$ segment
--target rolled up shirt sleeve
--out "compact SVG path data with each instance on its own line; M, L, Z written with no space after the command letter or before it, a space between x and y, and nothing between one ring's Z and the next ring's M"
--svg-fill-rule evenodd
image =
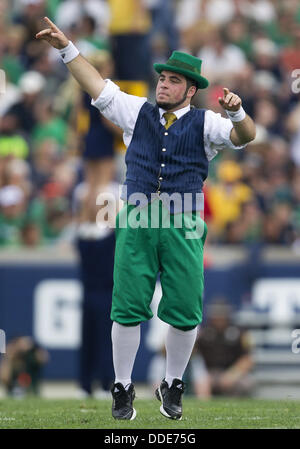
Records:
M222 117L220 113L216 113L210 110L205 111L204 130L204 142L205 150L207 157L209 161L213 159L218 153L218 152L228 148L237 150L245 148L246 145L238 146L234 145L230 138L231 131L233 127L231 120L226 118Z
M121 128L124 132L123 137L125 145L128 146L131 140L140 109L147 100L147 98L134 96L121 91L119 87L109 79L105 80L106 84L100 95L96 100L92 100L91 104L99 110L103 116Z

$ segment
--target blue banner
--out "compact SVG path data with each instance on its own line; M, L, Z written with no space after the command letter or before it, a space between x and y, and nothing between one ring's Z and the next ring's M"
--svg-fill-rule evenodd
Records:
M78 352L81 342L81 318L82 288L79 280L77 266L73 263L65 264L4 263L0 264L0 329L5 331L7 343L14 336L27 335L31 336L43 347L49 351L50 359L44 371L44 377L50 379L76 379L78 374ZM289 318L295 310L300 312L300 264L262 263L253 264L247 263L230 265L225 268L206 268L205 273L205 293L204 304L207 305L214 297L222 295L237 309L250 303L258 310L268 311L271 319ZM159 324L154 319L142 325L142 338L134 369L134 377L136 381L145 381L148 367L153 351L159 347ZM157 303L161 295L159 284L155 294Z

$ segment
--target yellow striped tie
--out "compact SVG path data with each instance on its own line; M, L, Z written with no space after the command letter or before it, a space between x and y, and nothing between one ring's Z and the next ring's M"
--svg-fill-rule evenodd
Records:
M163 114L164 119L165 117L166 122L164 126L167 130L177 119L177 118L175 114L171 112L167 112Z

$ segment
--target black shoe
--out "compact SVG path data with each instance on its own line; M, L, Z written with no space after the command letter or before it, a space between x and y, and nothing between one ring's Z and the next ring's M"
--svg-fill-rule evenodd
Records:
M164 379L159 388L157 388L155 392L157 399L163 403L160 408L160 412L165 416L171 419L180 420L182 419L182 402L181 398L184 391L184 383L178 379L174 379L170 388L169 389L168 384Z
M121 383L117 383L112 386L111 392L113 397L112 412L112 416L116 419L131 420L135 419L136 415L136 411L133 407L132 404L135 397L135 392L133 384L131 383L127 391Z

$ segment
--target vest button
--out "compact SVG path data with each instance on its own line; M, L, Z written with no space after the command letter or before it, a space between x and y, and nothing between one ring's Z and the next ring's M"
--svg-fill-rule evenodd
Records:
M161 191L159 191L161 190L157 191L158 195L160 195Z
M168 134L168 132L165 132L164 135L167 136Z
M159 180L162 181L164 179L161 177L159 177Z
M162 162L161 167L165 167L165 164L163 163Z
M163 148L162 151L165 152L166 150L166 148Z

